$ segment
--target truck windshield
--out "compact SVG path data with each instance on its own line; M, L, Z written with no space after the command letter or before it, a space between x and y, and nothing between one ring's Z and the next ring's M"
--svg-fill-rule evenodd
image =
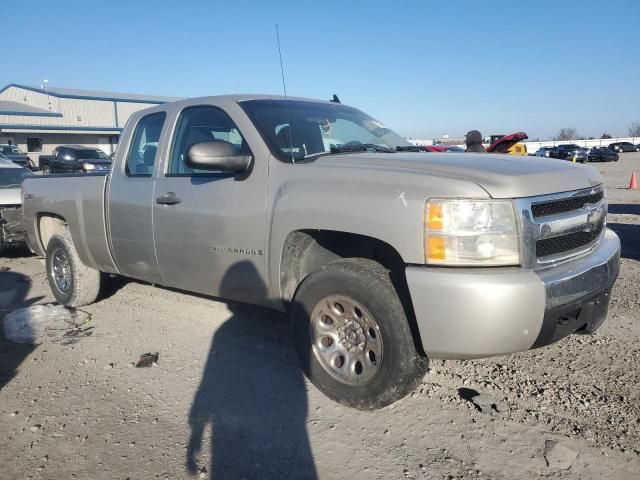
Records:
M103 151L99 150L78 150L76 153L76 158L80 160L91 159L101 159L108 160L107 155Z
M326 154L362 151L370 149L376 151L395 151L396 147L410 145L406 140L373 118L354 108L339 104L292 100L267 100L247 100L240 103L264 138L273 154L282 161L287 162L297 161Z
M29 171L23 168L0 168L0 189L12 188L16 188L21 186L23 179L31 175Z

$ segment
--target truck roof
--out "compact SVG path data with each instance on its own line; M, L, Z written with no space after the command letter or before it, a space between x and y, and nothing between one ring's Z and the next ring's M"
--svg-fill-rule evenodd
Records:
M310 98L289 96L285 97L281 95L257 94L231 94L229 95L219 95L199 97L195 97L178 100L174 102L169 102L172 104L192 104L199 101L204 102L213 100L220 101L240 102L252 100L285 100L312 102L318 103L335 104L335 103L328 100L322 100ZM151 107L155 109L159 107Z

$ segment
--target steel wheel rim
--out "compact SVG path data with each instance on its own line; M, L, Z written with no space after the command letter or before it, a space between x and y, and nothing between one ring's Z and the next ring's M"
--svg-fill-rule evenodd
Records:
M341 295L332 295L322 299L312 311L310 325L310 335L313 354L327 373L340 382L352 386L360 386L369 383L378 373L381 367L383 359L383 341L379 326L365 307L359 302L347 296Z
M62 248L57 248L52 252L51 261L51 277L57 289L64 294L69 293L71 286L72 279L70 263L66 253Z

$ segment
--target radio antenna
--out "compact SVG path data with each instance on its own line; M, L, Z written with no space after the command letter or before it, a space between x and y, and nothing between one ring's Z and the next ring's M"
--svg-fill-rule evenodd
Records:
M281 49L281 45L279 35L279 27L277 23L275 26L279 57L284 96L285 104L285 110L287 118L288 126L288 133L289 147L291 158L292 164L295 164L295 160L293 152L293 146L291 128L291 124L288 107L287 100L287 95L285 77Z

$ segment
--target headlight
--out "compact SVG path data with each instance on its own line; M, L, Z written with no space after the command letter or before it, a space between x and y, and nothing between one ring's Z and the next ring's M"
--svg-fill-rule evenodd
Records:
M496 266L519 265L520 261L518 232L513 204L508 200L442 200L434 199L427 202L425 214L425 263L433 265L460 266Z
M96 168L97 167L93 164L89 163L84 163L83 166L85 170L95 170Z

